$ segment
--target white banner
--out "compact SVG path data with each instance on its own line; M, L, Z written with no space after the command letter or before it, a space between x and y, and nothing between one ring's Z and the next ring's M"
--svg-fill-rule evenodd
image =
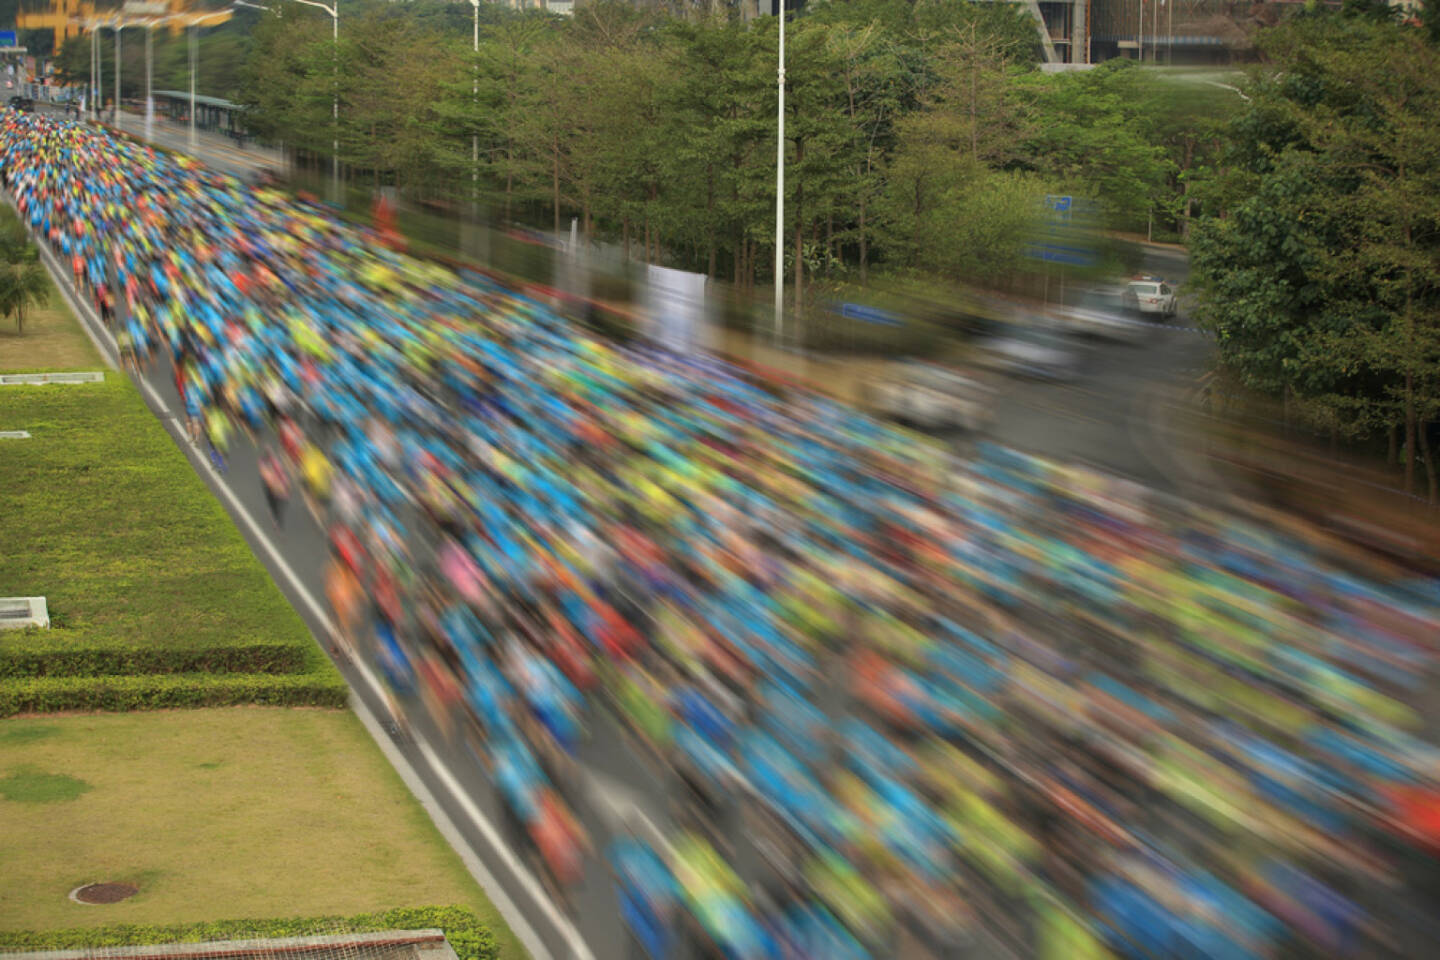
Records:
M651 265L648 269L645 303L651 337L667 347L680 352L692 352L705 348L708 334L706 322L706 275Z

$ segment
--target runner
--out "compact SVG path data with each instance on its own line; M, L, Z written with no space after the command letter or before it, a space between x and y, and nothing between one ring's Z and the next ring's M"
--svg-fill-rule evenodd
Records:
M289 473L280 457L272 447L267 446L262 454L259 468L268 506L272 517L272 523L277 531L282 529L284 514L290 495L290 480Z

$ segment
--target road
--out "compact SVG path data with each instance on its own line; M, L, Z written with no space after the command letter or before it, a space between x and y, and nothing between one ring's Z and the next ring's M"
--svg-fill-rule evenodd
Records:
M1211 369L1212 341L1195 329L1182 296L1179 315L1166 325L1156 325L1142 341L1132 344L1097 341L1082 342L1082 375L1073 383L1045 383L1015 380L1005 382L997 397L992 436L1008 444L1057 458L1083 460L1168 492L1189 493L1205 487L1210 480L1183 425L1187 395L1198 387L1198 379ZM1189 275L1184 251L1159 246L1147 246L1142 270L1182 285Z
M474 753L462 741L448 739L421 709L408 710L413 727L408 737L387 734L374 719L388 715L373 673L362 664L337 663L354 691L356 708L397 767L537 960L617 960L634 955L605 862L596 854L586 859L584 880L568 908L561 907L518 855L500 800ZM1086 347L1088 373L1077 385L1053 386L1016 382L1004 389L996 434L1001 440L1060 456L1079 456L1161 486L1176 489L1182 472L1153 429L1161 387L1191 381L1207 361L1208 341L1191 331L1156 329L1154 338L1139 347L1094 344ZM163 363L142 379L147 402L191 460L325 649L334 630L320 597L327 550L324 532L296 503L283 530L273 529L265 504L253 447L237 437L226 472L219 475L185 438L180 417L183 406ZM600 851L622 823L669 834L683 789L674 775L651 762L604 710L596 710L588 720L589 735L581 750L577 811ZM734 802L716 814L710 827L725 842L743 878L756 879L761 858ZM51 272L99 340L106 337L88 306L75 301L63 269ZM973 944L965 956L996 956L1000 948L989 941ZM1168 266L1153 262L1145 268L1181 279L1173 256Z

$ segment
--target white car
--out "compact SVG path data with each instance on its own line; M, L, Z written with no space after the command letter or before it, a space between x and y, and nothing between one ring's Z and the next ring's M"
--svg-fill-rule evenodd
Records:
M870 407L881 415L924 429L960 429L975 432L983 429L989 417L991 388L977 379L936 364L912 361L895 364L884 375L874 378L867 387Z
M1163 281L1156 279L1143 279L1130 282L1125 291L1124 298L1128 309L1144 314L1154 314L1167 319L1175 316L1177 309L1176 295L1173 287Z
M1012 326L1004 332L978 341L975 345L977 365L1018 377L1061 382L1076 380L1080 373L1081 357L1076 344L1061 332L1038 325Z
M1057 327L1077 335L1127 343L1136 343L1143 339L1151 328L1138 319L1136 310L1127 307L1127 288L1103 286L1082 289L1075 298L1075 302L1053 309L1052 316Z

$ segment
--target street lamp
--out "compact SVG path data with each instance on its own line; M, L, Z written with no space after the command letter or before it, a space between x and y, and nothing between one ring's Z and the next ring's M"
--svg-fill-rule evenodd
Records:
M477 60L473 66L474 74L472 81L472 100L478 109L478 56L479 18L480 0L470 0L473 10L473 21L472 48ZM478 129L472 133L472 204L476 201L478 190Z
M774 299L776 340L783 340L784 327L783 316L784 197L785 117L784 109L785 95L785 0L777 0L779 16L779 44L777 78L778 96L777 125L776 208L775 288Z
M154 111L153 92L153 28L183 16L183 14L173 14L145 22L146 34L145 33L146 84L145 140L152 140Z
M321 9L332 17L332 43L334 47L332 75L332 124L334 128L332 143L332 179L338 192L339 179L338 170L338 0L333 5L323 3L318 0L293 0L295 2ZM274 10L274 8L245 0L233 0L233 5L268 11ZM478 7L477 9L477 41L478 45ZM470 0L474 4L478 0Z
M212 13L188 18L187 26L189 27L188 35L190 75L189 104L189 119L188 142L192 149L196 144L196 129L195 125L196 107L196 88L198 68L198 28L203 21L213 17L232 14L233 8L216 11Z

